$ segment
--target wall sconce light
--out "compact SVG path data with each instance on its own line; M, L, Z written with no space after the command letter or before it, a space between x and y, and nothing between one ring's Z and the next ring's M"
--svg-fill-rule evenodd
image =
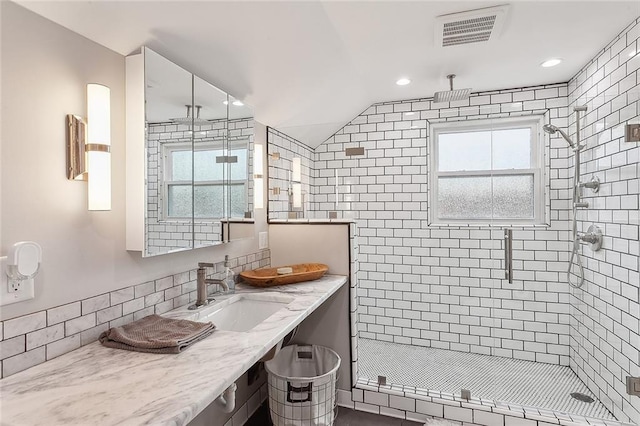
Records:
M301 180L301 158L299 157L294 157L292 161L292 180L296 182L300 182Z
M292 186L292 204L293 208L302 208L302 185L299 183L293 183Z
M87 84L87 120L85 124L82 118L72 114L67 115L67 177L71 180L88 180L88 210L111 210L111 163L110 146L111 142L110 133L110 88L97 84Z

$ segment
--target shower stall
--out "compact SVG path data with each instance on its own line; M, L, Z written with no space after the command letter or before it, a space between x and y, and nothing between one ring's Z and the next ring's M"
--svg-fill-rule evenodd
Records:
M372 164L365 174L356 166L336 178L335 185L342 190L335 201L358 222L359 270L357 289L357 382L356 407L403 416L424 414L469 423L489 424L475 418L476 407L490 408L491 412L553 423L565 421L592 425L618 421L633 424L640 423L639 398L626 390L626 382L639 375L638 298L638 145L625 143L623 127L638 120L638 86L632 87L625 95L630 113L611 127L598 113L616 101L605 93L591 98L584 94L581 73L569 84L503 91L490 97L504 100L499 104L438 108L422 100L374 105L357 121L368 122L378 116L397 119L392 128L420 129L401 133L405 138L364 143L367 158L357 165ZM433 189L432 155L443 155L432 142L435 128L443 122L464 126L475 120L495 121L497 129L504 118L542 117L538 136L543 148L544 219L541 224L433 224L428 214L434 202L427 194ZM467 207L484 193L472 185L469 198L459 186L455 193ZM404 108L409 112L424 108L419 119L389 113ZM454 162L463 169L465 149L454 149ZM492 197L501 192L499 179L493 179ZM521 204L517 197L505 197L507 207ZM416 402L393 403L395 394ZM520 101L539 98L543 93L550 97L543 101ZM511 178L507 186L518 185L518 178ZM386 164L382 175L375 166ZM512 271L506 275L504 269L510 264Z
M355 408L409 419L444 418L466 424L501 425L591 424L595 425L640 424L640 285L639 262L640 144L627 137L627 126L640 124L640 83L638 79L640 19L634 21L567 83L473 93L465 100L437 103L430 98L374 104L313 151L289 139L272 148L281 158L301 157L308 163L308 202L304 207L304 218L351 220L358 226L352 256L352 400ZM488 148L486 156L456 136L460 131L474 131ZM286 205L271 194L269 217L287 219ZM286 185L286 175L270 168L270 187ZM433 220L436 208L452 220ZM479 220L465 222L465 214L478 213ZM450 146L444 148L442 135L449 137ZM477 123L490 124L483 134Z
M514 116L543 113L545 124L538 129L546 145L544 182L548 196L548 221L542 225L525 226L489 223L485 226L430 223L427 215L416 227L409 218L396 228L389 227L398 213L376 212L375 219L362 220L365 211L359 210L360 273L358 283L357 387L363 389L362 406L366 410L379 403L383 412L394 413L402 407L381 396L386 393L416 399L416 405L405 405L418 413L467 423L490 424L474 417L479 407L507 416L554 423L570 421L579 424L640 423L640 399L625 388L640 372L638 261L638 145L625 145L623 125L638 121L638 86L625 95L635 114L608 131L597 110L614 101L606 95L590 98L581 95L576 82L557 87L560 98L566 92L565 106L526 111L526 101L519 105L513 100L536 96L525 93L530 89L504 93ZM478 108L460 107L445 111L463 124L477 118ZM433 129L444 111L424 123L423 134L428 140L434 137ZM497 123L505 107L490 105L485 110L494 111ZM428 148L424 168L432 167L429 156L443 154ZM457 150L455 160L464 163L464 152ZM435 182L425 182L427 192Z
M573 179L563 177L571 195L568 208L552 208L551 212L556 214L544 231L510 225L504 241L500 240L500 225L481 226L468 230L462 226L431 230L431 237L438 236L438 241L429 252L440 256L430 269L432 273L411 286L411 292L402 292L403 283L388 283L389 289L374 301L369 298L373 291L362 297L361 330L358 346L358 372L363 389L390 384L424 393L464 400L523 413L542 413L553 419L598 419L612 421L617 419L571 368L571 316L568 311L572 295L569 287L580 288L586 279L582 261L582 243L589 243L592 249L599 249L603 238L599 228L579 233L579 217L592 203L598 205L597 199L585 198L582 193L584 186L597 192L599 185L595 179L584 184L580 172L580 152L588 147L580 138L581 115L587 112L585 105L572 108L575 131L574 140L554 124L545 124L541 130L552 136L558 133L568 144L549 143L548 148L559 156L566 156L574 173ZM482 259L482 245L489 248L490 257L505 249L505 260ZM555 236L566 241L563 248L553 248ZM504 279L496 274L503 266L507 270ZM464 155L457 151L456 161L464 163ZM361 281L362 287L370 284L366 278ZM430 151L429 155L447 155ZM478 161L478 153L473 153L474 161ZM554 198L560 203L560 192ZM414 291L422 294L413 298ZM497 137L492 143L500 145ZM568 220L570 232L565 231ZM475 251L463 247L477 247ZM565 220L559 221L562 212Z

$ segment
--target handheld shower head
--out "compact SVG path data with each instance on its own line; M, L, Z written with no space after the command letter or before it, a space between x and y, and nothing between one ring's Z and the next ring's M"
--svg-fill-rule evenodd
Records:
M557 132L559 132L562 136L568 143L572 149L575 149L576 147L573 141L569 138L567 134L557 127L553 125L549 124L547 124L543 126L543 130L547 133L552 135L556 133Z

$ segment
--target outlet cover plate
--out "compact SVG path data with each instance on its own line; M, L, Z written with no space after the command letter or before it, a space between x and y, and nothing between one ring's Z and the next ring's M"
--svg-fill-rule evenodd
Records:
M34 279L30 279L19 281L14 281L11 283L6 273L7 256L0 257L0 306L21 302L25 300L34 299ZM11 287L17 287L17 290L11 290Z

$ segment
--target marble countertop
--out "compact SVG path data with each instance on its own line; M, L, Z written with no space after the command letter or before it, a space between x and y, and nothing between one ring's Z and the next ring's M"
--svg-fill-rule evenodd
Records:
M237 286L236 293L276 292L294 296L293 301L248 332L215 331L211 336L177 355L163 355L140 353L107 348L96 342L4 379L0 380L0 424L5 425L184 425L190 421L320 305L347 282L344 276L328 275L318 280L298 284L259 289L242 285ZM199 314L182 307L163 315L196 320ZM225 296L215 298L221 301Z

